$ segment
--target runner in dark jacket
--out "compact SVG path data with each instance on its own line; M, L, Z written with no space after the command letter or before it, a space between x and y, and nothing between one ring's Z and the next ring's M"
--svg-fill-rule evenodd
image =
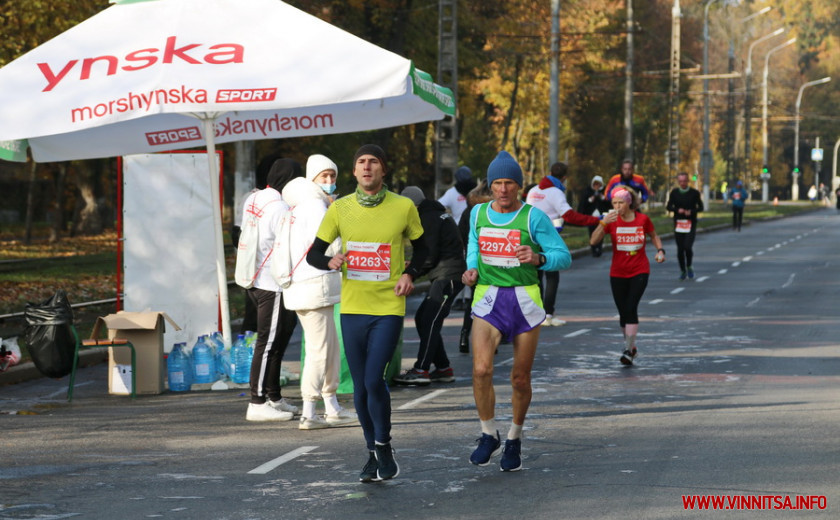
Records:
M423 229L428 251L427 259L420 271L421 276L426 275L431 284L429 291L415 314L415 323L420 339L417 359L413 368L394 378L394 383L408 385L426 385L432 382L453 382L455 378L442 341L441 330L444 320L449 314L453 300L463 287L461 276L466 269L463 245L455 222L440 202L426 199L422 191L417 186L407 186L401 194L411 199L417 207ZM432 363L436 369L430 372Z

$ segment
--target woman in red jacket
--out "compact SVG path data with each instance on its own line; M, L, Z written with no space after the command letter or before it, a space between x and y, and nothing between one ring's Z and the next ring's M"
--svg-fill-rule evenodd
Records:
M648 236L657 250L655 261L660 263L665 261L665 251L650 219L643 213L636 211L640 199L630 188L622 187L613 192L612 197L613 210L606 215L591 236L590 243L595 245L608 233L611 237L613 254L610 271L610 280L613 297L619 313L620 323L625 339L625 347L620 359L623 365L632 365L637 353L635 341L638 331L638 305L646 288L650 272L650 265L644 248Z

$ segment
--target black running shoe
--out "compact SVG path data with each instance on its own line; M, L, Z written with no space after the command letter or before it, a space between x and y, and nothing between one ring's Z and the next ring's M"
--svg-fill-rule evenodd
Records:
M395 477L399 475L399 467L394 457L395 451L388 442L387 444L381 445L377 444L375 447L376 460L378 465L377 476L379 480L387 480Z
M379 480L377 475L378 465L377 459L374 451L370 451L369 459L363 468L360 474L359 478L360 482L368 483L371 482L375 482Z
M443 383L450 383L455 381L454 371L451 366L443 369L437 369L430 373L429 377L432 382Z
M621 356L620 361L623 365L628 365L626 366L632 365L634 360L637 355L637 349L634 347L632 350L628 349L623 351Z

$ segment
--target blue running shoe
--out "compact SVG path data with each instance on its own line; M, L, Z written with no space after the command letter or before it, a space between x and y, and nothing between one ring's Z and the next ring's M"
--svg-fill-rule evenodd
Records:
M475 465L482 466L486 466L492 457L499 454L501 451L501 443L498 430L497 429L495 437L494 436L483 433L481 437L477 440L478 446L473 452L470 457L470 462Z
M695 275L693 268L690 266L688 266L687 269L687 274L689 279L694 279Z
M508 472L518 471L522 469L521 456L521 439L509 439L505 441L504 450L500 462L501 471Z

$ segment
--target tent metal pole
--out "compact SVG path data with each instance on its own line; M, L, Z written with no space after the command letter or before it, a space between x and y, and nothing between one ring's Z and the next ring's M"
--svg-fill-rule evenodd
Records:
M219 185L220 175L217 165L215 150L215 132L214 125L215 115L205 114L198 114L203 123L208 161L208 170L210 178L211 194L211 204L213 211L216 252L216 265L222 330L222 334L226 348L232 344L230 324L229 301L223 240Z

